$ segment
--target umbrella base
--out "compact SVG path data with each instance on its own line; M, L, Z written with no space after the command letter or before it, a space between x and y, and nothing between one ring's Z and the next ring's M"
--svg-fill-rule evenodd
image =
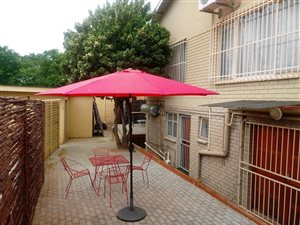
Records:
M134 222L142 220L146 217L147 214L145 210L139 207L134 207L132 208L130 207L131 206L120 209L117 213L117 218L123 221L128 222Z

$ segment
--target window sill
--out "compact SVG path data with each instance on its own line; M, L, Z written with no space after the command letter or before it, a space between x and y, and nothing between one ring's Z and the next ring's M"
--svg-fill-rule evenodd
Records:
M177 141L177 139L175 137L165 136L164 139L171 142L176 143Z
M288 73L286 74L281 74L279 77L277 74L273 74L257 76L253 76L237 78L234 78L226 80L212 80L212 84L213 83L217 85L227 84L242 83L250 82L265 81L276 80L291 79L295 79L300 77L298 73ZM215 78L214 78L212 79L217 79Z
M207 144L208 142L208 140L200 138L197 138L197 142L203 144Z

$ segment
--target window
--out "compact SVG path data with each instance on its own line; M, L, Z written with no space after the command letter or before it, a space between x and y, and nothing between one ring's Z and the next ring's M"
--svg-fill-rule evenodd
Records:
M299 51L300 45L299 36L300 32L299 25L300 5L299 0L284 0L280 1L266 1L262 4L250 10L236 14L232 13L226 20L216 25L213 29L214 35L213 34L214 41L212 59L214 66L212 73L212 82L251 80L272 79L287 78L282 75L294 73L297 77L300 65L300 58Z
M208 118L199 117L199 125L198 134L198 138L207 140L208 139L209 129L209 122Z
M185 78L185 74L186 56L186 44L185 40L177 43L172 46L171 45L172 51L172 56L170 62L170 63L166 68L166 73L173 79L182 82L184 82Z
M168 136L177 137L177 114L171 113L167 113L167 132Z

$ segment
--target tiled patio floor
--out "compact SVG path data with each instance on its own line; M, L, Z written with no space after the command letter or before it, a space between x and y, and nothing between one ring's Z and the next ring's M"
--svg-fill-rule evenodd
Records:
M67 141L61 148L54 153L46 163L46 170L45 181L36 209L33 221L33 224L39 225L50 224L56 225L65 224L106 224L110 225L115 224L126 224L115 217L118 210L126 206L126 200L119 185L114 185L112 196L112 208L109 207L109 194L104 199L103 195L97 196L94 192L87 177L75 179L71 187L68 199L64 199L64 190L67 184L68 178L59 161L59 156L64 156L68 158L74 159L84 164L93 172L93 168L87 157L92 155L91 149L96 146L104 146L114 149L115 147L110 135L109 136L89 139L75 139ZM147 213L147 217L143 220L133 224L165 225L212 224L253 224L252 222L204 192L158 164L152 161L148 169L150 182L150 188L143 184L142 177L139 171L135 172L134 179L134 195L135 205L144 208ZM134 162L137 164L141 162L144 157L140 152L134 152ZM117 152L129 159L129 155L127 151L117 150L112 151Z

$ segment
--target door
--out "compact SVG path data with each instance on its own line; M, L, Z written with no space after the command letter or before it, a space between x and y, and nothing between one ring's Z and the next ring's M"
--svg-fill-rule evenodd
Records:
M296 225L300 225L300 133L300 128L295 128L258 123L246 122L245 134L250 134L244 136L244 145L245 147L240 159L240 185L239 192L240 200L239 204L251 211L258 216L266 220L271 224Z
M189 171L189 166L190 146L190 130L191 120L190 116L184 115L180 115L180 134L179 139L180 137L179 152L179 167L188 173Z
M251 178L252 182L251 186L252 190L251 195L251 209L268 217L278 224L299 224L300 220L300 197L299 193L300 187L300 168L299 170L300 163L299 159L300 153L299 143L300 139L300 130L284 127L271 126L256 124L252 124L252 158L251 162L253 174Z

